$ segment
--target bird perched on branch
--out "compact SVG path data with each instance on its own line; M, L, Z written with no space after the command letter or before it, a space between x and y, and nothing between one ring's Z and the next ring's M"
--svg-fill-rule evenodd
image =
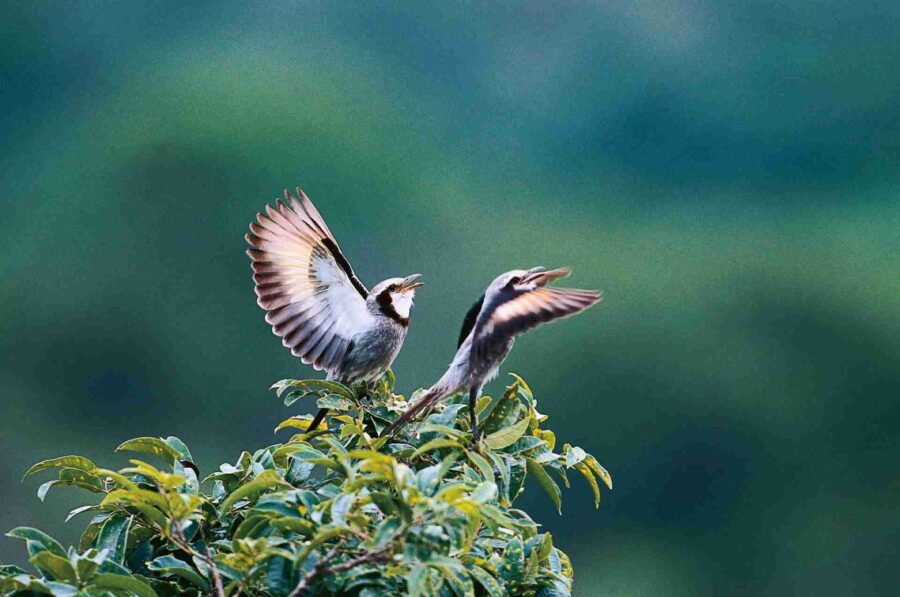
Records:
M545 287L549 282L570 275L570 268L548 270L539 266L528 270L513 270L498 276L470 309L465 317L458 343L458 350L447 372L413 405L395 422L385 430L384 435L391 435L422 412L429 410L443 400L457 393L468 392L471 430L477 442L478 434L475 405L484 385L496 376L499 368L510 352L518 335L541 324L574 315L595 304L602 298L602 293L595 291Z
M384 280L369 291L358 278L320 214L303 191L297 188L297 198L285 189L284 200L258 214L256 223L251 223L246 239L252 247L247 252L251 259L258 304L267 311L265 318L284 345L303 362L327 373L327 379L349 384L358 381L373 381L389 368L402 346L407 332L416 289L422 285L419 274ZM320 409L308 428L315 429L327 413L327 409Z

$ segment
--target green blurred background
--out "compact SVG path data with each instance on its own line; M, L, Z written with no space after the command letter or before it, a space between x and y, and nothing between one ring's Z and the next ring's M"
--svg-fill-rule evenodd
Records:
M403 392L434 382L451 358L461 316L495 274L516 267L574 265L571 285L605 290L605 302L580 317L540 329L522 339L504 367L529 379L559 438L594 452L617 482L596 512L584 484L565 491L562 519L537 488L529 488L522 502L572 556L580 595L815 594L887 594L898 585L900 374L900 3L730 2L540 3L190 3L0 3L0 452L0 529L32 524L72 542L80 522L62 523L66 512L84 499L62 489L38 503L35 481L18 482L29 463L48 457L78 452L114 465L125 459L108 455L121 440L140 435L178 435L191 446L204 471L273 440L272 428L289 413L266 388L278 378L312 376L272 335L255 303L243 235L255 213L287 186L300 184L318 205L362 279L369 285L394 274L425 273L409 337L394 367ZM1 538L0 562L25 561L19 541Z

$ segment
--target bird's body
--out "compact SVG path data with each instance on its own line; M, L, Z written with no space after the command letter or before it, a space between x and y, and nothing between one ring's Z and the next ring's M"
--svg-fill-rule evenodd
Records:
M602 295L598 292L572 289L544 288L550 281L569 275L570 271L565 268L548 271L543 268L533 268L529 270L513 270L496 278L469 311L464 320L457 352L447 371L420 399L386 430L386 434L392 434L422 412L428 410L441 401L455 394L468 392L470 416L473 434L477 435L474 405L485 384L496 377L500 367L512 349L516 336L540 324L574 315L598 302Z
M370 382L382 375L394 361L406 336L415 290L422 284L415 281L419 275L383 280L369 292L356 275L321 216L305 194L297 188L298 200L286 190L284 202L278 201L275 208L266 205L266 214L259 213L246 238L253 248L248 250L252 263L258 304L267 311L266 320L288 349L305 363L325 372L328 378L348 385L358 381ZM315 429L327 411L319 411L309 429Z
M375 321L372 326L353 337L350 348L336 370L328 372L328 378L346 384L358 381L372 382L389 368L401 349L407 333L408 327L397 322L380 314L374 314Z

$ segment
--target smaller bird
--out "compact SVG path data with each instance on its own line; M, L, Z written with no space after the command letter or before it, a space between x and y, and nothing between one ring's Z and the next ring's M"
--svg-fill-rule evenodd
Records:
M372 382L389 368L402 347L407 332L416 289L422 285L419 274L384 280L369 291L357 277L322 217L304 192L297 187L297 198L284 190L284 202L276 201L276 208L266 205L266 213L257 214L257 223L251 223L246 239L252 247L247 252L251 259L258 305L267 311L265 319L292 354L316 369L326 371L327 378L348 385L357 381ZM309 426L310 430L316 429L328 411L321 408Z
M470 423L473 436L478 440L477 418L475 405L484 385L496 376L499 368L510 352L518 335L541 324L574 315L592 306L602 298L602 293L598 291L545 287L548 283L571 274L570 267L547 270L541 266L526 270L512 270L497 277L470 309L464 319L458 343L458 350L447 372L413 405L382 434L389 437L422 412L429 410L443 400L457 393L468 392Z

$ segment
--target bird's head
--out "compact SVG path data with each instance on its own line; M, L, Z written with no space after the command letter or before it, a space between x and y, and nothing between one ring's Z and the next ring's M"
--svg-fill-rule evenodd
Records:
M491 284L488 289L489 294L512 290L532 290L537 287L541 287L557 279L565 277L571 274L571 268L565 267L550 270L539 266L526 270L519 269L506 272L497 277Z
M417 288L424 284L415 280L421 277L421 274L414 274L403 278L390 278L383 281L374 286L369 296L369 300L374 302L383 314L398 320L402 323L407 324Z

